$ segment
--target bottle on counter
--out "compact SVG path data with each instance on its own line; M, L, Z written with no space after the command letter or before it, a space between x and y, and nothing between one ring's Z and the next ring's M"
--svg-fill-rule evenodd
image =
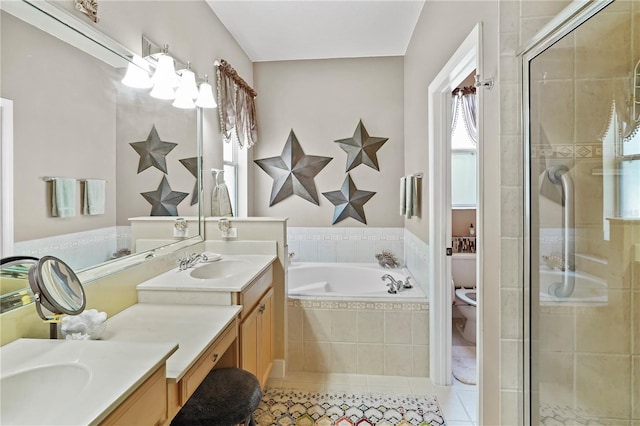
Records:
M470 236L475 236L475 229L473 223L471 223L469 228L469 232Z

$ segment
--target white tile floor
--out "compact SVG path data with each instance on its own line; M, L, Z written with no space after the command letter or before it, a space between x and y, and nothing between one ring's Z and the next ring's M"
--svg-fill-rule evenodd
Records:
M455 380L452 386L436 386L427 378L329 373L292 372L283 379L270 379L267 384L268 387L277 388L288 388L318 391L340 391L369 392L394 394L435 395L444 416L447 426L476 426L477 396L477 387L464 384Z

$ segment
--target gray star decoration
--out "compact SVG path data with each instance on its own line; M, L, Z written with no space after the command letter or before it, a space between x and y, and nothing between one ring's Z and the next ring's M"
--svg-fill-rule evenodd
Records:
M188 193L173 191L170 187L165 175L162 180L157 190L143 193L140 194L152 205L151 216L178 216L177 206L182 200L188 196Z
M191 201L191 205L195 205L198 201L199 196L198 192L197 175L198 166L197 161L198 157L193 157L189 158L181 159L179 161L196 179L196 182L193 189Z
M379 171L379 167L376 153L389 138L374 137L370 136L366 130L361 120L360 120L354 133L353 137L334 141L339 144L342 149L348 154L347 162L345 171L348 172L360 164L364 164Z
M177 146L177 143L165 142L161 140L154 124L145 142L144 141L129 143L132 147L140 156L138 167L138 174L152 166L167 174L166 155Z
M335 205L333 220L333 225L349 217L351 217L365 224L366 224L366 219L363 206L376 192L358 190L348 173L342 186L339 191L324 192L323 194L331 203Z
M270 200L270 207L292 195L297 195L310 202L319 205L318 196L314 181L314 177L333 159L328 157L305 155L292 129L281 154L277 157L255 160L255 163L273 178L273 182Z

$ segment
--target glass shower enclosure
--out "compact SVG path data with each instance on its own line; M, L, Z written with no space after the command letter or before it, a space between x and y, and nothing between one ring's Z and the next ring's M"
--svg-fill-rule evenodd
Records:
M525 418L529 424L580 425L640 425L640 1L611 0L573 3L523 51L523 112L525 135L525 355Z

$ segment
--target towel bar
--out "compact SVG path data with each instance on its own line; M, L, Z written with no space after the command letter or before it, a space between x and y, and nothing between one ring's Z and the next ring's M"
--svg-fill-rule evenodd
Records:
M58 177L54 177L46 176L41 178L43 179L42 180L46 182L54 181L59 178ZM74 179L77 180L79 182L85 182L90 179L88 178L77 178L79 179ZM94 179L97 180L102 180L106 182L108 182L108 180L104 179Z

